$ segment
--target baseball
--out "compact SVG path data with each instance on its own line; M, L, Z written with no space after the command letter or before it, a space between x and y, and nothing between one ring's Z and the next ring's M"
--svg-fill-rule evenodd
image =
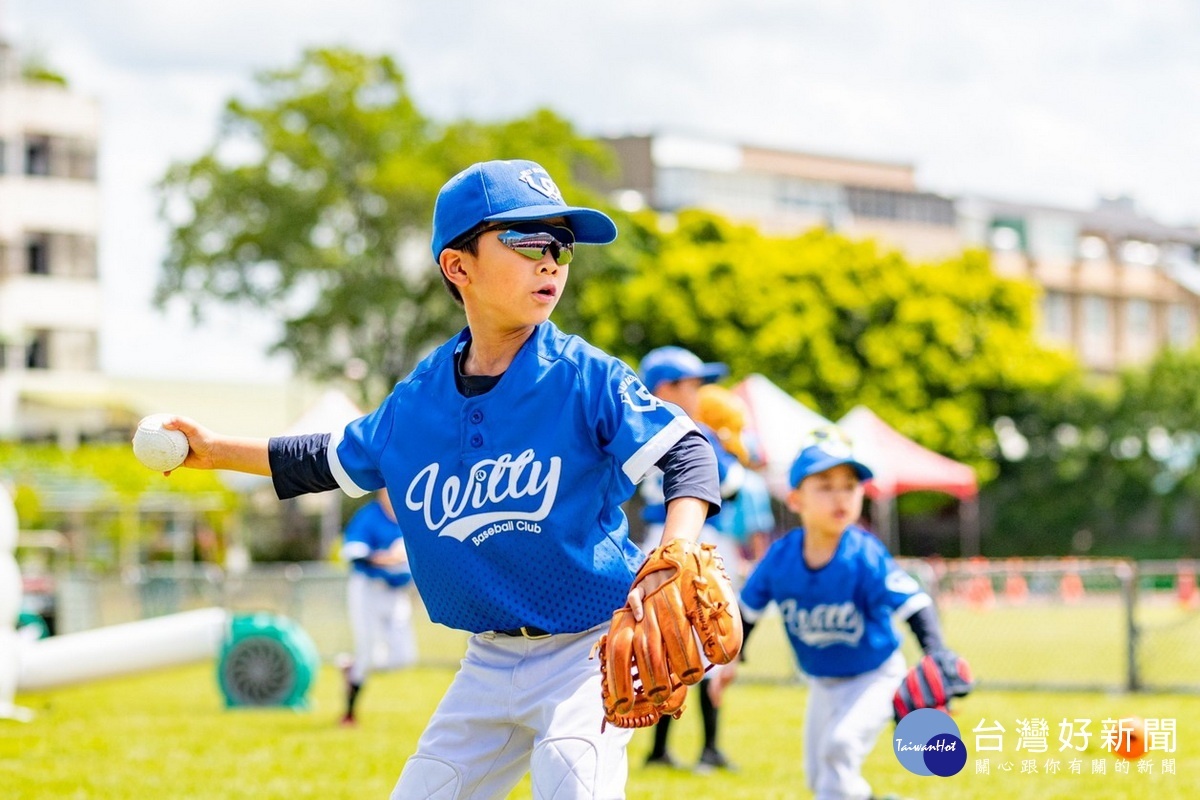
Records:
M164 422L172 416L168 414L155 414L143 418L139 423L132 441L134 456L145 466L153 470L163 472L173 470L182 464L189 451L189 441L183 432L163 428Z
M1145 723L1140 717L1127 717L1119 721L1119 731L1128 731L1128 737L1119 734L1117 745L1114 749L1115 754L1127 760L1136 760L1142 757L1146 752L1146 740Z

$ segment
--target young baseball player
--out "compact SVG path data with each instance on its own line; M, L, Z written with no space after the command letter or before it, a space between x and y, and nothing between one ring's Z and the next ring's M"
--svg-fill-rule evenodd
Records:
M723 503L721 513L712 522L715 527L738 544L739 556L737 564L728 564L736 586L740 587L748 573L750 567L761 559L774 535L776 525L769 490L765 480L755 469L762 466L756 440L745 427L749 410L745 403L736 393L717 384L706 384L700 388L700 404L698 420L714 430L725 449L738 458L746 469L737 495Z
M943 649L935 606L915 580L897 566L878 539L855 524L862 512L864 482L872 477L870 469L855 459L847 441L834 431L825 431L799 453L791 468L787 506L800 517L802 524L773 544L748 579L740 594L746 635L771 601L777 604L800 668L810 678L804 737L806 782L818 800L867 800L872 789L860 772L864 761L893 714L893 696L905 674L905 663L892 622L893 616L907 621L926 654Z
M627 366L548 322L563 293L576 244L610 243L617 234L612 220L596 210L568 206L547 171L531 161L489 161L465 169L442 187L434 211L432 249L446 287L464 310L468 326L421 362L376 410L330 435L250 440L219 436L183 418L167 424L189 436L188 467L233 469L271 475L279 497L339 487L355 496L387 486L404 536L413 580L433 621L472 632L462 665L398 778L392 800L504 798L526 771L531 773L534 798L623 798L630 728L604 728L599 662L588 657L615 610L627 604L642 619L642 598L669 580L666 571L651 572L631 586L644 556L630 540L621 505L655 465L664 473L666 511L661 540L695 540L706 518L720 507L714 451L684 412L655 398Z
M659 399L676 405L694 420L717 454L717 468L721 498L726 501L736 496L742 485L745 471L738 458L724 446L716 431L699 420L701 407L701 390L728 373L727 366L721 363L706 363L690 351L680 347L667 346L655 349L645 355L639 365L639 373L645 386ZM713 690L712 674L723 668L716 668L700 682L698 692L703 728L703 747L696 768L700 772L716 769L732 769L733 765L718 747L719 709L720 697ZM666 514L664 503L662 473L655 469L639 488L645 504L641 514L647 530L641 546L647 553L658 544ZM699 540L716 545L729 573L735 576L740 556L736 542L712 525L705 525ZM667 747L672 717L666 714L656 723L653 746L646 760L646 765L678 766Z
M386 490L380 489L375 499L357 511L349 522L344 533L341 557L352 566L347 585L347 604L355 648L352 660L344 669L346 684L346 708L341 724L350 726L356 723L355 706L368 674L376 665L377 651L382 643L387 654L380 666L388 670L414 664L418 654L412 622L412 605L407 589L412 579L402 533Z

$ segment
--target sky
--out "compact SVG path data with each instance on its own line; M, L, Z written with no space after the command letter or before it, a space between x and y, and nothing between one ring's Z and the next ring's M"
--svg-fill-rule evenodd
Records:
M102 335L102 369L113 375L264 381L281 381L290 371L285 361L262 356L277 324L253 311L220 309L199 329L180 305L158 312L149 304L167 240L152 188L171 162L196 158L215 138L221 107L229 97L251 97L254 72L294 64L305 47L339 45L396 57L420 109L437 119L507 119L549 106L587 134L678 133L741 143L913 164L922 189L1088 209L1100 195L1131 194L1140 208L1167 224L1200 222L1200 5L1192 0L837 0L692 0L684 2L526 0L520 4L455 0L355 0L302 4L281 0L207 0L203 3L164 3L159 0L0 0L0 34L65 73L74 89L99 99L103 118L100 167L103 212L100 253L106 319Z

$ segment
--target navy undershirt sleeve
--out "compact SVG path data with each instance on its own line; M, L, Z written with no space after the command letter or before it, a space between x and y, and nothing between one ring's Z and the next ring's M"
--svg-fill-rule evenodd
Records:
M716 458L712 446L700 432L692 430L685 434L656 464L663 473L663 491L666 504L676 497L694 497L709 502L708 518L720 512L721 501Z
M917 639L924 653L929 654L945 648L935 607L931 604L920 609L907 618L907 622Z
M269 439L268 452L272 481L278 498L287 499L303 494L334 490L340 488L330 468L327 454L331 433L276 437Z

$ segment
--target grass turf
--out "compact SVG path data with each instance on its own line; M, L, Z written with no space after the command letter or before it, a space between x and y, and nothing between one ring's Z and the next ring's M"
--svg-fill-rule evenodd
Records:
M193 798L197 800L247 798L385 798L452 675L448 668L426 667L376 676L361 697L361 727L346 730L335 724L341 704L340 675L331 667L322 668L309 711L258 709L224 710L211 664L177 668L18 696L19 702L37 711L30 725L0 721L0 795L7 800L42 799ZM886 729L864 769L876 791L927 800L958 798L1152 798L1170 800L1200 797L1200 742L1194 722L1200 718L1200 696L985 691L960 702L956 717L970 754L964 771L949 779L909 775L895 760ZM804 689L801 685L741 682L730 689L722 719L722 746L740 770L701 777L688 771L641 767L650 743L650 731L638 731L630 748L629 798L803 798L811 796L804 787L801 759ZM1067 775L1069 753L1058 753L1058 720L1090 717L1097 732L1102 718L1132 715L1177 720L1177 753L1151 753L1152 774L1139 773L1136 762L1128 774L1116 774L1116 759L1102 750L1096 736L1082 758L1082 775ZM672 732L671 749L680 761L693 764L700 747L700 723L694 701ZM1043 717L1050 725L1049 752L1037 755L1016 752L1016 719ZM999 721L1007 729L1003 753L976 753L972 728L982 719ZM1043 774L1047 757L1060 757L1063 774ZM1177 775L1162 775L1162 758L1174 758ZM1039 774L1022 774L1023 759L1036 760ZM977 758L988 757L991 774L977 774ZM529 798L528 778L513 793L512 798ZM1106 774L1091 774L1093 759L1105 764ZM1011 773L1000 770L1004 761L1013 765Z

